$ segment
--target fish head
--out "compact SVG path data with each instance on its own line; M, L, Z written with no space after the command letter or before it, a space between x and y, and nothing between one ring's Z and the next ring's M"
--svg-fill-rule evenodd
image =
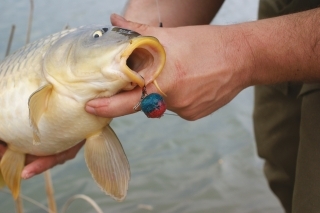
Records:
M142 36L134 31L112 26L89 26L76 29L66 35L53 44L44 57L44 73L47 79L55 88L85 101L98 97L109 97L123 90L131 90L137 86L143 87L156 79L163 67L165 62L165 52L162 46L155 37L147 36Z

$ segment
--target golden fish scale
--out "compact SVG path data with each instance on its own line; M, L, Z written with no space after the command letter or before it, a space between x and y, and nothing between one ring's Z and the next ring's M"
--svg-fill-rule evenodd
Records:
M109 28L90 26L61 40L58 40L71 30L55 34L25 47L5 59L0 65L0 138L9 145L0 162L0 185L7 184L15 199L19 196L21 176L26 153L40 156L58 153L86 139L84 154L87 165L92 176L102 190L118 201L122 201L126 197L130 176L130 167L120 141L110 126L111 119L99 117L85 112L85 103L92 98L112 95L124 89L133 89L135 84L141 86L155 80L163 68L165 61L165 52L158 40L152 37L141 37L137 34L127 30L114 27ZM139 66L133 66L139 70L134 71L126 65L127 61L130 55ZM74 50L69 46L81 41L85 44L92 44L92 50L86 45L75 46ZM93 40L98 37L91 37L98 32L103 40ZM53 47L48 47L58 41ZM146 50L141 52L140 48ZM66 58L68 64L64 63ZM145 74L143 79L141 74Z
M76 120L78 125L69 125L74 121L66 122L59 122L60 116L68 111L70 120L79 114L79 111L84 112L83 107L75 102L70 101L67 97L63 97L53 92L52 96L56 95L59 100L58 102L53 101L50 105L50 110L54 113L50 113L50 118L43 118L47 122L40 122L39 126L41 126L44 143L42 146L33 146L33 140L32 129L30 125L29 116L29 110L27 106L28 100L32 93L47 82L42 72L42 63L43 57L49 47L55 43L60 38L74 30L66 30L35 42L28 45L6 58L0 65L0 138L11 146L13 150L22 151L38 155L46 155L60 152L74 145L86 136L79 134L84 126L79 124L88 120L92 119L92 115L83 116ZM78 135L74 140L62 141L67 135ZM99 119L104 126L106 123L105 119ZM59 105L61 102L68 103L69 106ZM52 132L58 132L58 134L52 134ZM73 111L75 114L69 114ZM70 108L74 109L71 112ZM86 122L85 126L89 125ZM60 141L60 143L55 142Z

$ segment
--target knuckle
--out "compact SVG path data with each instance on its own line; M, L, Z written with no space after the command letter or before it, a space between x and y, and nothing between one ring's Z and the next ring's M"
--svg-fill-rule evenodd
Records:
M188 121L193 121L197 120L197 117L193 116L195 115L184 114L186 115L181 115L182 118Z
M200 117L201 119L201 114L200 116L198 112L197 114L197 110L191 109L186 109L180 112L182 113L179 113L179 116L188 121L194 121L199 119Z
M173 107L179 109L184 109L188 108L191 104L189 99L178 99L177 102L176 100L174 104L173 102Z

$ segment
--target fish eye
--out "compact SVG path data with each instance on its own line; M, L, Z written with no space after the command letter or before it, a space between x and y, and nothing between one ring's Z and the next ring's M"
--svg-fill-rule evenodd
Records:
M98 38L102 36L103 32L100 30L96 31L93 33L93 38Z

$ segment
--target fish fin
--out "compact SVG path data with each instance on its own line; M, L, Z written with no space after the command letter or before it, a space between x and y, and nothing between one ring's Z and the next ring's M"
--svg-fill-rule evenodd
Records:
M94 179L105 193L109 195L118 201L122 201L126 197L128 186L130 178L130 172L129 163L126 156L121 144L119 140L114 132L110 126L106 126L103 131L88 138L87 139L85 145L85 157L87 165Z
M0 171L0 189L4 187L5 186L6 186L5 182L2 175L1 170Z
M52 85L48 84L35 91L31 96L30 95L28 106L29 104L29 117L31 126L33 130L33 145L37 145L41 143L40 138L40 133L38 127L38 123L40 120L42 115L45 111L47 107L48 101L48 97L49 99L52 89Z
M8 148L4 154L1 160L0 164L0 168L2 175L3 179L5 183L11 191L14 198L15 199L17 199L20 193L21 174L24 167L25 159L25 155L26 154L13 151L9 148Z

